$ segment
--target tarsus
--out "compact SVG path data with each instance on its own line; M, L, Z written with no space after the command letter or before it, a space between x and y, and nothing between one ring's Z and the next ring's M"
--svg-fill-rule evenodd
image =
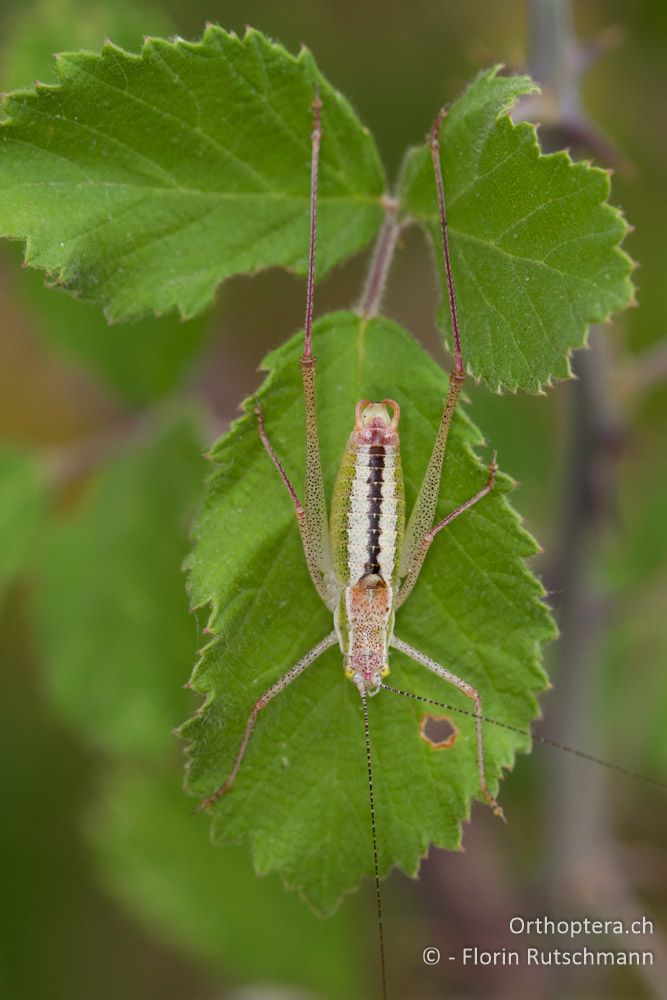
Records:
M387 985L382 904L379 872L373 779L367 696L364 689L360 688L363 710L365 743L367 764L371 826L373 854L375 889L378 925L379 944L382 990L382 1000L387 1000Z
M605 760L552 739L486 716L478 716L477 713L410 692L404 691L386 684L382 683L381 688L386 691L400 695L475 719L480 718L485 722L530 738L550 747L565 751L585 760L602 766L608 769L645 782L661 789L667 792L667 784L617 764Z

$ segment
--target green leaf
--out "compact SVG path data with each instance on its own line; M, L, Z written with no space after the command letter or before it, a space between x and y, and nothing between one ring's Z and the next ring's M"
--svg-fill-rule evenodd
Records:
M360 950L364 939L363 912L342 914L323 925L292 896L286 895L276 878L257 879L246 853L237 847L216 848L206 842L205 818L190 816L177 779L126 770L113 775L106 785L102 802L88 826L103 882L110 893L157 934L202 960L219 974L248 983L278 983L288 987L307 987L323 997L338 998L366 995Z
M454 276L465 360L473 374L493 387L537 391L553 379L570 377L569 353L584 344L588 324L603 321L632 300L631 260L618 248L628 229L619 211L606 204L610 186L607 172L584 163L573 163L565 152L541 155L534 126L527 123L513 124L506 113L520 95L536 89L527 77L499 77L497 68L482 72L450 110L441 128L441 151ZM429 150L424 146L408 152L399 187L403 208L425 225L434 242L443 289L444 276L432 164ZM442 329L452 338L446 296L437 316Z
M0 556L0 598L6 586L35 558L37 540L42 529L46 502L46 484L37 459L32 452L3 444L0 448Z
M186 371L201 348L207 325L203 317L183 324L175 314L157 319L148 317L142 320L110 329L99 307L77 300L66 294L55 294L45 285L43 272L13 267L11 274L12 284L32 318L36 330L60 353L83 364L114 391L134 404L143 404L170 391ZM140 10L126 0L116 0L114 5L76 0L38 0L16 15L5 38L2 65L3 89L8 90L34 79L51 81L57 72L53 54L65 46L98 47L107 35L121 46L139 45L147 30L166 33L172 28L168 17L161 11L144 7ZM12 264L17 258L11 253Z
M54 703L64 717L94 743L120 754L164 756L164 736L182 716L185 693L181 690L196 643L194 623L188 613L180 566L186 549L189 522L200 495L203 462L198 430L190 415L172 415L146 430L143 437L101 472L80 507L55 528L43 554L38 605L38 622L47 684Z
M215 467L197 524L195 548L189 559L191 596L197 608L209 604L213 637L194 673L193 686L206 695L205 705L182 730L191 741L188 783L191 791L202 798L220 785L229 772L251 707L259 695L332 628L331 617L309 583L290 498L259 441L255 417L248 412L212 450ZM330 650L268 707L260 717L232 791L215 807L214 838L221 842L248 840L258 872L279 871L287 885L297 889L319 913L327 913L372 870L368 794L360 699L355 687L344 675L338 647ZM540 586L522 562L536 550L502 495L511 483L501 476L496 491L437 538L413 595L397 615L396 634L465 677L479 688L488 715L525 729L536 712L534 693L546 683L539 665L539 642L554 635ZM441 371L403 330L384 318L365 322L349 312L330 315L316 323L319 424L328 495L359 398L394 398L399 401L408 510L414 500L438 424L446 381ZM384 876L395 864L413 875L430 843L455 849L460 843L460 821L469 815L470 799L479 793L471 719L456 718L459 736L453 749L436 751L420 737L419 723L427 708L385 692L370 702L380 869ZM271 440L300 493L303 480L304 422L298 363L303 341L297 335L267 359L270 375L259 392ZM487 472L472 451L482 438L461 411L452 428L438 510L444 514L474 494L486 480ZM465 698L422 668L392 652L392 680L397 686L470 709ZM487 725L487 770L492 788L518 748L528 749L528 739Z
M7 121L0 130L0 232L27 241L26 261L47 270L62 284L84 297L104 302L109 318L118 319L177 308L185 316L193 315L210 303L219 282L229 276L281 264L303 274L307 267L310 167L311 104L317 80L324 101L323 128L326 135L320 170L319 274L367 244L384 218L380 198L385 184L374 143L346 102L321 76L306 49L296 58L251 29L242 39L211 26L199 43L148 39L139 57L107 43L99 56L83 52L58 57L59 86L37 86L35 92L15 92L6 99Z

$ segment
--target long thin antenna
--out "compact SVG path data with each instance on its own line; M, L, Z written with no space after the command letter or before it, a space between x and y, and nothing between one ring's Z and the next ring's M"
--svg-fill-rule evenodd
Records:
M448 232L445 197L441 163L439 134L441 125L447 113L447 109L443 108L436 118L430 134L429 143L434 169L436 183L442 244L444 257L450 313L454 340L455 362L455 370L457 375L464 375L464 371L453 278L448 239Z
M382 991L382 1000L387 1000L387 985L382 905L379 873L376 826L371 748L369 726L367 696L365 690L360 686L360 691L363 709L365 746L366 750L371 826L373 854L375 889L378 925Z
M608 769L642 781L667 792L667 784L614 763L605 760L552 739L486 716L479 716L474 712L410 692L405 691L382 683L381 688L386 691L406 697L475 719L480 718L485 722L530 738L552 748L565 751L580 758L604 767Z
M312 104L313 116L313 128L311 138L311 184L310 217L309 255L305 328L304 358L310 358L312 353L312 331L315 267L317 215L319 154L320 150L321 135L320 116L322 104L319 94L319 86L315 85L315 97Z

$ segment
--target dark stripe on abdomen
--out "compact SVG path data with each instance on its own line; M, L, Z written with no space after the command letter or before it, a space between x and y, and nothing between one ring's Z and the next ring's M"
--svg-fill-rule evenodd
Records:
M379 556L380 552L380 519L382 510L383 488L383 472L385 464L385 449L383 445L371 445L368 464L369 472L367 483L367 560L364 567L364 575L380 574Z

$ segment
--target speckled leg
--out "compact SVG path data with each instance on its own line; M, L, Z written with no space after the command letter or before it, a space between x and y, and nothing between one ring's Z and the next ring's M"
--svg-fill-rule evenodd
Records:
M316 376L316 359L312 353L312 333L316 240L319 152L322 133L320 123L321 102L318 93L313 102L313 126L312 137L309 260L304 341L304 352L300 362L304 394L306 426L306 475L304 508L309 541L313 554L313 558L321 573L327 575L331 570L332 564L325 493L320 454L316 410L315 386Z
M224 783L200 803L198 810L203 810L207 809L226 794L231 789L242 762L256 722L259 712L269 704L275 696L280 693L299 676L326 650L337 642L336 632L332 632L311 649L302 659L289 670L256 701L249 716L239 749L230 772Z
M483 722L481 698L474 687L447 669L401 640L394 636L391 641L392 646L416 662L426 667L441 678L456 687L473 702L476 733L477 759L480 788L483 797L498 817L504 819L503 811L494 798L488 788L485 771L482 723Z
M411 559L406 566L406 574L401 584L395 603L396 609L400 608L410 595L418 578L425 558L432 541L439 532L459 516L471 508L491 492L495 482L495 475L497 471L496 454L494 453L490 466L486 485L468 500L459 506L424 534L419 543L413 550Z

